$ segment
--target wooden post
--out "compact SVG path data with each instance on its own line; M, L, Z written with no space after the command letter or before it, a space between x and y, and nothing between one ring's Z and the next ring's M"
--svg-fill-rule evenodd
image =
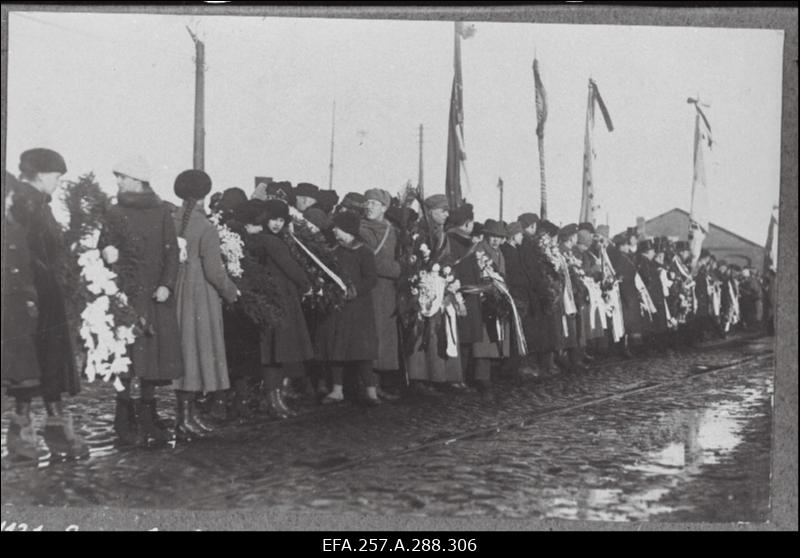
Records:
M504 193L504 184L502 178L498 176L498 181L497 186L499 190L499 221L502 222L503 220L503 215Z
M419 129L419 159L418 182L418 190L421 198L424 200L424 187L423 164L423 124L420 124Z
M332 120L331 143L330 152L329 175L329 185L327 189L332 190L332 186L334 163L334 148L335 126L335 98L333 102L332 116Z
M204 123L204 73L205 69L204 58L204 43L200 41L194 32L187 25L187 29L195 45L195 63L196 65L194 126L193 165L194 169L204 170L204 140L205 136Z

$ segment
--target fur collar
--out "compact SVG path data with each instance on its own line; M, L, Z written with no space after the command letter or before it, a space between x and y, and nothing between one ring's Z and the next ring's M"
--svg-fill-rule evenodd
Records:
M119 193L117 197L118 204L123 207L138 209L146 209L158 207L162 204L162 200L153 192L131 192Z

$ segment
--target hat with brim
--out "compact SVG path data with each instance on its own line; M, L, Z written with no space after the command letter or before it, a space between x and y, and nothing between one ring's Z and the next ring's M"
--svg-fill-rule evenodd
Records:
M549 236L556 237L559 232L559 227L553 223L547 220L541 222L539 228L541 232Z
M293 204L294 200L291 183L287 181L283 181L279 182L273 182L267 185L265 192L265 201L274 200L281 201L286 204Z
M676 242L675 247L676 251L680 252L685 251L689 251L690 247L688 241L681 241L683 240Z
M424 204L427 209L431 211L438 209L443 210L449 210L449 203L446 196L442 194L435 194L425 199Z
M139 156L135 156L121 161L120 161L112 167L112 171L116 174L123 175L132 178L141 182L150 182L151 175L149 165L143 157Z
M265 201L258 199L250 199L239 205L238 205L234 211L234 218L242 224L259 225L263 224L264 219L263 218L266 212Z
M479 222L475 222L471 234L472 237L478 237L483 235L484 233L484 224Z
M587 231L591 234L595 234L595 228L593 224L588 222L583 222L578 224L578 230L583 230Z
M524 213L519 216L517 221L521 224L523 229L526 229L535 224L538 224L540 221L539 217L534 213Z
M340 204L342 206L346 208L355 209L363 209L366 201L365 197L361 194L354 192L350 192L345 195Z
M449 222L449 226L455 227L459 227L469 222L474 220L474 207L470 204L464 204L450 211L448 219Z
M216 206L216 210L223 212L234 212L243 204L247 202L247 197L244 190L235 187L224 190Z
M67 172L67 168L63 157L56 151L44 148L35 148L23 152L20 157L19 167L20 171L24 174L30 175L38 173L58 173L63 174Z
M581 246L588 247L592 246L593 240L593 234L589 231L585 229L579 229L578 232L577 244Z
M577 224L571 223L559 229L558 235L560 239L567 239L573 235L577 235L579 230Z
M523 233L523 226L517 221L511 223L507 226L507 230L509 238L519 234Z
M502 223L492 219L489 219L484 223L483 232L484 237L489 236L494 237L505 238L508 236L508 232L506 228Z
M655 242L651 239L644 239L638 243L637 250L642 253L647 252L651 250L655 250Z

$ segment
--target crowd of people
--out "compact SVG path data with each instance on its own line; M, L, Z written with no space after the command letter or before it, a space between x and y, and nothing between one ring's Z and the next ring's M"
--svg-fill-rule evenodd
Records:
M107 265L115 271L140 324L129 350L130 368L118 378L114 427L121 446L154 446L175 438L180 444L211 435L221 421L265 415L279 421L297 414L290 397L308 397L322 404L337 404L350 398L371 406L412 394L456 396L477 391L491 401L493 375L508 373L533 378L556 374L586 374L596 359L665 353L711 337L770 324L774 279L717 259L706 250L694 259L687 241L664 238L642 238L635 227L610 238L608 227L579 222L560 226L529 212L509 223L491 219L477 223L469 202L452 207L444 195L423 196L411 188L394 197L382 188L340 196L309 183L262 182L249 194L237 187L211 195L212 179L202 170L186 170L173 183L180 207L161 200L152 189L147 163L138 157L113 166L119 191L103 222L119 224L101 232L97 245ZM3 227L3 384L15 404L6 440L9 456L36 460L40 451L32 417L32 400L42 397L48 415L42 437L52 453L81 457L89 451L62 405L62 395L78 393L81 378L73 325L67 315L64 285L59 284L59 263L71 254L49 206L67 166L54 150L33 149L21 154L19 178L6 175ZM174 426L159 417L156 402L166 389L174 390L177 403ZM241 260L234 261L226 242L231 235L241 242ZM433 275L441 282L425 283Z

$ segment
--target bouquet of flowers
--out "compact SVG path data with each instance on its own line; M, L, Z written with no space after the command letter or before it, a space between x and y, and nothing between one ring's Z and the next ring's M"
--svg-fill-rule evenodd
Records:
M243 255L239 262L242 269L241 277L234 278L234 282L240 291L240 295L236 303L247 317L257 326L262 329L279 325L283 317L283 312L281 304L281 295L277 288L275 281L268 268L259 261L257 254L266 250L260 246L263 242L262 227L258 226L246 225L244 234Z
M584 270L582 261L578 258L570 251L564 250L562 253L567 265L575 299L576 305L579 309L586 306L590 303L590 298L589 289L586 284L588 278Z
M460 292L461 286L460 281L453 276L452 269L448 266L443 267L438 264L434 264L429 271L422 269L411 278L411 293L415 298L419 315L424 318L430 318L440 313L449 305L454 306L458 315L466 315L466 309L463 297Z
M241 261L244 256L244 242L240 235L230 229L222 220L222 215L218 212L213 214L210 218L211 223L215 225L219 234L221 251L223 262L228 273L233 278L238 279L242 277L243 271Z
M118 377L128 372L131 362L127 355L129 345L133 343L141 331L138 317L128 301L125 287L130 284L131 265L119 268L120 274L113 270L113 266L118 262L120 250L108 240L129 237L124 229L124 223L112 222L105 217L109 199L96 182L93 174L88 174L66 187L64 197L65 204L70 213L70 223L65 235L80 268L78 286L76 290L77 306L81 308L79 333L85 350L85 372L90 382L100 375L106 382L113 379L116 390L124 389ZM102 251L98 246L101 242L101 234L104 238Z

